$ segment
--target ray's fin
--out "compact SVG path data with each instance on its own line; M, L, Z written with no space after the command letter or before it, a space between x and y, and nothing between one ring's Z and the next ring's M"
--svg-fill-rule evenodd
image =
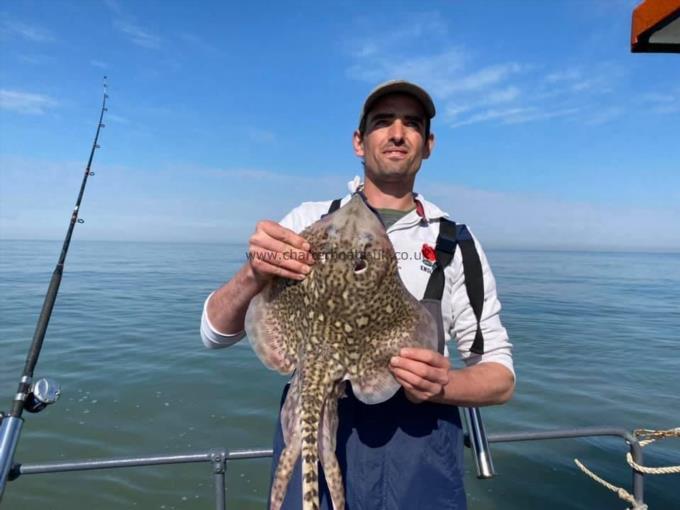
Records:
M375 404L383 402L390 398L399 390L400 386L393 376L389 369L389 363L392 356L397 355L402 347L420 347L437 351L437 328L435 320L425 307L409 294L406 298L407 304L412 309L410 314L404 314L405 317L414 317L413 323L406 327L402 324L395 325L392 329L380 332L375 338L366 338L366 344L367 352L360 358L358 375L349 377L354 394L361 401L367 404Z
M276 278L251 300L245 318L245 328L249 340L255 352L261 361L269 368L278 371L283 374L289 374L294 370L298 360L297 352L301 341L295 334L291 334L289 327L290 316L295 310L288 310L286 305L293 300L285 299L285 293L295 293L294 285L284 279Z

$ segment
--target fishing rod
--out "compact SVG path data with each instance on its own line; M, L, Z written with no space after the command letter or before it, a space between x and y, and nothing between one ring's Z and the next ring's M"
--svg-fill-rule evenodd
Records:
M69 225L59 258L51 278L24 367L17 391L8 414L0 413L0 502L8 479L11 475L11 469L23 422L22 415L24 411L33 413L42 411L46 406L55 402L59 397L60 389L57 383L48 378L42 378L34 382L33 375L42 348L45 335L60 285L66 257L75 225L84 222L78 215L88 177L94 175L91 168L95 151L99 148L98 141L101 128L106 126L102 123L104 114L107 110L106 103L108 96L107 77L104 75L102 104L96 132L76 203L72 213Z

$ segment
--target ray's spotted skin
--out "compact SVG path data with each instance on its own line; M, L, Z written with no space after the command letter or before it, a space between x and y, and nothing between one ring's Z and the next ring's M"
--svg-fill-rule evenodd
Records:
M300 234L310 243L316 263L303 282L276 278L251 301L246 317L246 332L255 352L265 365L284 374L295 373L281 412L281 421L286 447L281 455L272 486L270 510L281 508L297 458L302 455L302 490L303 510L319 510L318 462L322 463L334 510L344 510L344 492L342 478L335 452L335 438L337 430L337 400L344 395L345 381L349 381L357 398L368 405L386 401L398 391L399 385L388 369L390 359L403 347L424 347L436 350L437 335L435 322L425 308L408 292L399 276L394 250L382 224L359 195L355 195L345 206L308 227Z

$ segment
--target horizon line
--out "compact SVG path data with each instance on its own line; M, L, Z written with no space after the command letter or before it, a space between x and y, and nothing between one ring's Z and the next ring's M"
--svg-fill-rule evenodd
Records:
M620 253L657 254L680 255L680 247L657 246L653 247L607 246L581 245L577 246L557 245L514 245L489 242L484 244L484 251L523 251L556 252L601 253ZM237 241L181 240L144 240L122 239L81 239L76 242L127 243L163 244L195 244L204 245L243 246L247 245L247 241ZM0 236L0 242L63 242L65 239L34 238L30 239L24 238L6 238Z

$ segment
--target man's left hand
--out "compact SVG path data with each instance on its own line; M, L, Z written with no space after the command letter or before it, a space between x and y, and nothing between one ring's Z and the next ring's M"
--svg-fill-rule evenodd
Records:
M448 358L436 352L421 348L402 348L398 356L394 356L390 362L390 369L395 378L404 388L406 396L411 402L418 403L444 396L445 388L449 381L450 362Z

